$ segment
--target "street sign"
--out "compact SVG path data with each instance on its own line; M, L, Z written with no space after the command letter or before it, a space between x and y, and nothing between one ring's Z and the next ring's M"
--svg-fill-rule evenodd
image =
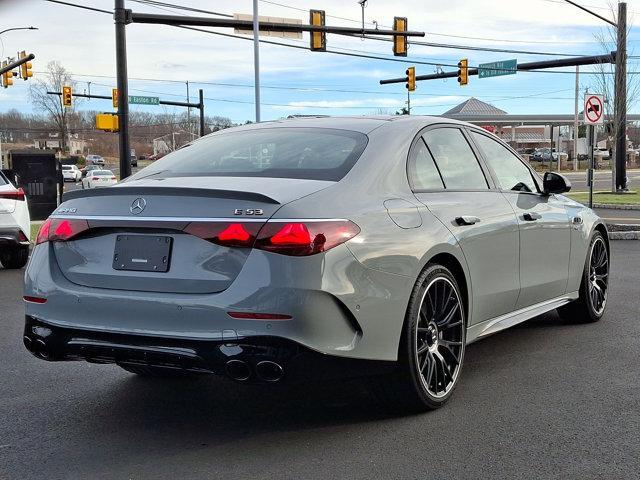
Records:
M507 60L482 64L478 65L478 74L479 78L486 78L498 76L508 75L512 75L517 73L517 59L510 59L512 60Z
M591 94L585 97L584 114L584 122L589 125L598 125L604 123L604 101L602 95Z
M276 31L271 31L259 30L259 36L264 36L285 38L302 39L302 32ZM281 17L259 16L257 21L262 22L292 24L302 25L302 20L298 19ZM235 20L253 20L253 14L241 14L237 13L233 15ZM234 28L234 34L253 35L253 29L248 29Z
M159 98L157 97L141 96L129 96L129 104L152 105L159 105Z

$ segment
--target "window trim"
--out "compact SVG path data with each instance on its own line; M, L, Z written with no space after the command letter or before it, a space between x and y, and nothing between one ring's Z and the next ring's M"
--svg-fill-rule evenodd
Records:
M473 126L467 126L466 129L469 137L477 150L477 154L481 156L488 169L495 184L496 189L502 193L521 194L544 196L541 186L542 184L542 180L534 169L509 145L496 136L480 128ZM471 131L484 136L496 142L507 149L511 153L525 166L531 175L538 192L515 191L510 189L506 190L501 187L494 170L486 159L481 148L475 141L471 135Z
M480 156L475 144L471 139L463 124L449 123L442 122L432 124L425 127L420 130L413 139L408 152L406 167L406 173L409 186L413 193L430 193L453 192L485 192L497 190L497 185L491 172L484 163L484 158ZM443 184L443 188L439 189L420 189L415 187L410 175L410 162L415 161L414 155L419 141L423 141L431 155L431 152L426 141L422 136L430 130L448 128L456 129L461 132L476 160L487 184L487 188L479 189L461 189L447 188L435 158L433 160L439 175Z

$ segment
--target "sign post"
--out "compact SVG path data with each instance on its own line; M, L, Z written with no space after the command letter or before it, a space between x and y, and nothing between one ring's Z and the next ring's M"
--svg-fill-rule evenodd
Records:
M601 125L604 121L604 101L602 95L590 94L585 96L584 113L584 121L587 126L588 124L589 165L587 181L589 188L589 208L593 208L593 186L594 180L593 176L594 162L595 126L596 125Z

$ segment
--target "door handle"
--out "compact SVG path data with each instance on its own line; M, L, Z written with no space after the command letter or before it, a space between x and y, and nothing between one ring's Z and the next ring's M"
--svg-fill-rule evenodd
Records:
M535 221L543 217L539 214L535 212L527 212L525 213L524 213L523 217L525 221Z
M473 225L481 221L480 220L479 218L474 216L470 216L464 215L466 216L460 216L455 218L455 221L458 226L471 225Z

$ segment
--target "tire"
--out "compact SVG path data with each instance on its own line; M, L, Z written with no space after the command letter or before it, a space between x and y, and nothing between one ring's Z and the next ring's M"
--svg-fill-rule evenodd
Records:
M29 246L21 246L5 250L0 253L0 263L7 269L21 269L27 264L29 256Z
M420 412L438 408L445 404L452 394L458 382L463 365L466 337L466 317L464 303L456 279L446 267L436 264L429 264L418 278L411 295L404 323L400 343L397 369L392 373L372 379L373 390L386 406L401 412Z
M600 321L605 311L608 294L610 260L606 240L600 232L596 231L591 240L585 261L579 293L579 298L557 309L558 314L563 319L578 323L590 323ZM599 259L604 259L604 265Z
M143 377L166 378L182 378L195 377L205 375L195 372L185 371L168 368L123 364L118 364L119 367L126 371L137 375Z

